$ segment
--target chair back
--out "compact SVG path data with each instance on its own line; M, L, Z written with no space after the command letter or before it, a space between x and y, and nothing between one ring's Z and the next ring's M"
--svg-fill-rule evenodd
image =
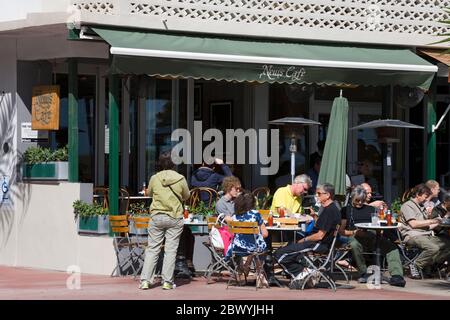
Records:
M337 224L335 229L333 233L333 239L329 249L325 263L326 265L333 257L335 248L337 240L338 234L339 234L340 224Z
M229 224L229 231L233 234L258 235L259 233L259 227L257 222L243 221L231 221Z
M109 205L108 188L100 186L93 188L93 203L102 205L103 208L108 209L109 209Z
M258 212L259 212L261 216L264 221L267 221L270 214L270 210L268 209L259 209Z
M188 200L188 205L192 208L197 206L200 200L201 202L202 200L202 195L207 198L207 202L205 203L209 208L212 207L213 202L217 201L219 197L218 192L214 189L207 187L197 187L190 190L190 197Z
M209 233L214 225L217 229L218 228L220 227L220 225L218 222L217 224L217 217L215 216L208 216L207 219L208 229L208 231Z
M406 202L407 201L411 198L413 194L414 188L410 188L406 190L403 194L401 199L402 203Z
M291 227L298 226L298 220L295 218L276 218L275 217L274 222L279 222L281 227Z
M267 187L260 187L253 190L252 193L255 198L257 203L257 207L262 208L267 208L268 206L270 191L271 190Z
M147 229L151 218L149 217L133 217L135 216L131 217L132 220L136 229Z
M129 226L128 219L127 215L110 215L109 218L111 230L114 233L118 233L120 234L124 233L128 235L129 231Z
M130 197L129 193L125 187L121 187L119 190L119 212L123 214L128 214L130 201Z

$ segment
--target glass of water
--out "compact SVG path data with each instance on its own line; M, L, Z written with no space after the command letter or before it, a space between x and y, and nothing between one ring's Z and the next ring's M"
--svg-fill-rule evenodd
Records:
M371 224L374 225L379 225L379 219L378 212L376 211L372 213L371 218Z

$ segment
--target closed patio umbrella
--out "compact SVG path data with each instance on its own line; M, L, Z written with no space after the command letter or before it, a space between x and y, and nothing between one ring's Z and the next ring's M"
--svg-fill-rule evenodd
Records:
M329 123L324 150L319 173L318 184L330 183L334 185L336 195L346 195L346 167L347 147L348 125L348 110L349 108L347 99L343 97L338 97L334 99Z

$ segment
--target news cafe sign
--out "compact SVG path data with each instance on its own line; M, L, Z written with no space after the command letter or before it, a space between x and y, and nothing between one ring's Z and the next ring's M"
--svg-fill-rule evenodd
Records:
M286 66L262 65L262 70L259 76L261 80L275 81L279 81L296 82L302 81L306 74L306 70L302 67L294 66Z
M32 130L58 130L59 128L60 90L59 86L37 86L32 88Z

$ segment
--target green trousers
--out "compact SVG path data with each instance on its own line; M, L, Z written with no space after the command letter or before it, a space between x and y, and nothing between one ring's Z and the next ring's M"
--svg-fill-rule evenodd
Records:
M416 265L421 269L428 265L431 265L435 263L439 264L450 258L450 237L446 236L431 236L417 236L412 238L408 240L407 244L418 248L422 250L415 262Z
M350 237L350 245L352 249L352 255L357 267L361 275L367 272L367 268L363 252L371 252L375 253L375 245L376 237L375 233L368 231L359 231L356 237ZM396 245L388 239L381 236L380 241L380 245L381 253L386 256L389 271L391 276L396 275L403 276L403 269L401 260L399 252Z

